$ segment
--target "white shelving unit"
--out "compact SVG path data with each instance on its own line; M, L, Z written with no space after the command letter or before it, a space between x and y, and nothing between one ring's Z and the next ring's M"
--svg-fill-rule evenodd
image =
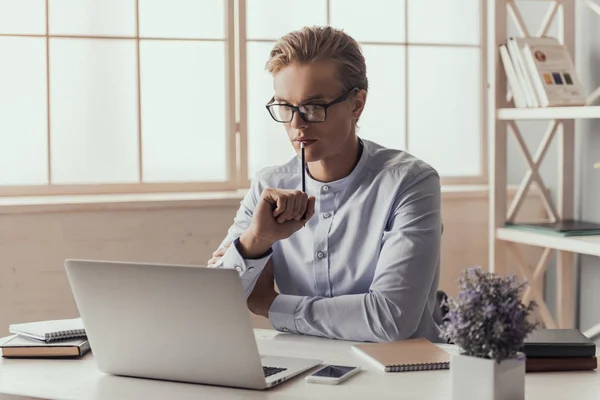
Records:
M505 228L498 228L496 231L496 237L501 240L511 242L547 248L575 253L590 255L600 257L600 236L581 236L563 237L534 232L530 232L507 227Z
M600 118L600 106L582 106L578 107L555 107L522 109L516 108L503 108L498 110L497 114L497 118L501 120L538 120L559 119L563 120L570 119L581 119Z
M514 273L513 267L506 264L506 256L510 251L517 261L515 266L520 275L531 283L524 296L525 302L532 298L538 303L542 323L549 328L568 328L574 326L575 298L574 253L600 256L600 236L565 237L535 232L512 227L506 223L514 222L526 194L533 183L541 188L543 203L551 220L574 219L575 141L575 119L600 118L600 106L591 105L600 97L600 88L595 90L588 99L586 107L513 108L507 96L507 84L503 66L497 48L507 39L507 21L509 17L513 19L522 36L545 36L553 20L557 19L560 33L558 39L566 45L574 59L575 37L575 0L537 0L548 2L548 12L536 34L530 34L515 0L495 0L495 17L490 33L494 39L493 74L495 81L491 86L490 102L494 120L490 144L490 270L501 274ZM507 137L510 132L514 135L529 168L513 202L509 207L506 202L507 172ZM556 137L558 141L558 189L556 205L552 199L539 173L539 168L551 143ZM549 120L549 126L535 155L530 154L516 120ZM557 252L556 318L550 312L544 301L541 282L549 261L554 251ZM534 246L545 249L535 269L529 266L522 251L523 246ZM600 324L583 333L590 337L600 334ZM582 0L593 11L600 15L600 7L587 0Z

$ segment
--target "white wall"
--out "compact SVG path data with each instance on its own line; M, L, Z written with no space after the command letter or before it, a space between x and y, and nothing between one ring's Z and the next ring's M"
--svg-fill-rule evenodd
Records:
M50 318L67 318L77 315L64 269L63 263L66 258L77 258L193 264L205 263L224 235L236 206L230 205L221 207L99 211L51 212L0 215L0 252L2 256L0 264L0 334L5 333L9 323Z
M77 258L193 264L204 264L222 240L238 206L240 200L228 199L217 205L202 206L193 202L160 206L154 205L143 208L128 203L103 207L87 205L77 210L61 210L6 213L7 209L0 206L0 335L6 334L10 323L49 319L76 317L77 312L62 264L66 258ZM480 191L465 193L443 193L442 210L445 226L442 244L442 273L440 287L452 295L456 294L456 279L464 268L476 265L487 267L488 191L482 187ZM538 213L542 210L539 197L526 200L525 207L529 213Z

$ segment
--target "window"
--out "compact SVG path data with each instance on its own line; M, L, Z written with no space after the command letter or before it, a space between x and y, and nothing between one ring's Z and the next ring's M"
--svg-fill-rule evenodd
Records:
M447 183L485 182L484 119L483 17L482 0L306 0L300 3L271 0L0 0L0 105L0 194L114 193L119 192L221 190L247 187L248 181L261 167L287 162L294 155L282 126L271 119L263 106L272 96L272 77L263 69L269 52L278 37L301 26L329 24L345 30L362 44L370 85L367 106L359 124L359 135L386 146L406 150L436 166Z

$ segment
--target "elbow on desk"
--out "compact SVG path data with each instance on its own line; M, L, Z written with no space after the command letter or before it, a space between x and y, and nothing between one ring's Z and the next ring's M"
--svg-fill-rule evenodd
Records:
M417 330L420 322L418 313L408 312L392 302L382 294L377 292L371 292L366 296L365 300L367 304L366 308L367 312L366 316L371 333L375 342L387 342L391 341L404 340L412 337Z

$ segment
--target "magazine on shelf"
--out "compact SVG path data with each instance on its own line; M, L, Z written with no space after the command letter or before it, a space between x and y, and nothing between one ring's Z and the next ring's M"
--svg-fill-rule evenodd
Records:
M509 84L512 90L515 106L519 108L528 107L577 106L585 105L586 101L583 89L568 49L555 38L549 37L532 38L516 37L509 37L506 44L500 47L500 53ZM512 65L508 63L509 59Z

